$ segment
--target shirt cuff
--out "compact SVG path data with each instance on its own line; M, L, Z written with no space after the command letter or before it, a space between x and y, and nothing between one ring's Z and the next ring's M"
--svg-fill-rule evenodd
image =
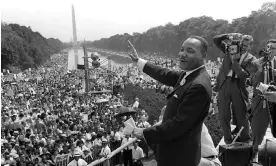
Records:
M139 69L143 71L143 69L145 65L147 62L148 61L141 58L139 58L137 64Z

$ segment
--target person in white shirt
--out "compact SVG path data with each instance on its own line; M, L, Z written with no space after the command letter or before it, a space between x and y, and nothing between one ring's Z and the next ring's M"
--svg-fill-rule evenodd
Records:
M116 141L121 141L122 137L121 133L118 131L116 131L114 135L115 142Z
M138 99L136 96L135 101L132 107L133 108L138 108L139 106L139 97Z
M84 147L83 150L83 154L82 152L83 155L82 156L85 161L89 164L93 161L93 159L90 149L88 147Z
M127 146L123 151L123 153L124 165L127 166L129 162L129 164L131 166L133 165L132 155L132 152L133 146L131 145ZM122 144L120 145L123 145L130 141L132 138L130 138L130 135L125 135L125 137L122 141Z
M141 117L141 121L137 126L141 128L148 128L152 126L146 121L147 119L146 115L142 115Z
M213 143L213 141L209 133L207 128L204 123L203 123L201 135L201 160L198 166L221 166L221 164L218 158L218 152L215 147Z
M97 134L97 138L93 141L93 146L102 146L101 135Z
M81 159L81 153L79 149L75 149L74 152L74 160L73 160L66 166L87 166L87 162L85 160Z
M102 139L102 148L100 154L101 157L106 157L111 153L111 149L109 147L107 143L107 140L106 139ZM110 166L110 161L109 160L105 160L103 163L103 166Z
M144 154L142 148L140 148L137 144L137 142L134 142L133 145L132 153L133 163L134 166L141 166L143 165L141 160L144 156Z

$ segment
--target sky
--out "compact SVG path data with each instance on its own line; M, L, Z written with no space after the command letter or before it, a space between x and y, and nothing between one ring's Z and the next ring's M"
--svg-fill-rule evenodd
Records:
M224 19L230 22L234 19L250 15L251 11L255 11L261 8L261 5L268 0L264 0L204 0L119 0L36 0L9 0L1 1L0 9L1 13L1 21L8 23L15 23L26 26L30 26L33 31L37 31L47 38L57 38L64 42L68 42L73 38L72 17L72 5L74 5L75 11L77 34L78 40L87 40L91 41L109 37L118 34L138 32L141 33L146 31L151 28L171 22L176 25L183 21L192 17L206 16L210 16L216 19Z

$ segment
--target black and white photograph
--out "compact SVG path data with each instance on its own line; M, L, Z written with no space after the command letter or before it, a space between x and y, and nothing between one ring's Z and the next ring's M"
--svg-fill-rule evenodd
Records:
M8 0L0 2L1 34L1 166L276 166L276 1L258 0L233 0L227 1L213 0L79 0Z

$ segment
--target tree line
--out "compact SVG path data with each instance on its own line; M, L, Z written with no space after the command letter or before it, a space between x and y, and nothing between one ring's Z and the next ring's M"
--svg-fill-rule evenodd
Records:
M35 68L41 65L49 59L51 55L60 51L69 45L63 43L58 39L51 38L47 39L38 32L32 31L31 27L21 26L17 24L7 24L1 21L1 69L8 69L11 71L16 70L20 70L30 68Z
M127 40L131 41L139 52L150 54L165 55L171 57L175 57L177 54L184 40L191 35L196 35L204 37L209 42L208 59L215 60L219 57L223 57L223 55L215 46L212 39L216 35L226 33L240 33L250 35L252 35L254 39L254 44L251 52L255 55L258 55L259 51L264 47L266 41L271 38L276 38L276 5L275 1L270 3L264 3L258 11L252 11L248 17L243 17L235 19L230 23L228 21L220 19L215 20L211 17L205 16L191 18L181 22L177 25L173 25L172 23L168 23L164 26L158 26L150 29L142 33L134 33L131 35L127 33L114 35L108 38L102 38L102 39L87 43L88 46L121 52L125 52L129 50L127 46Z

